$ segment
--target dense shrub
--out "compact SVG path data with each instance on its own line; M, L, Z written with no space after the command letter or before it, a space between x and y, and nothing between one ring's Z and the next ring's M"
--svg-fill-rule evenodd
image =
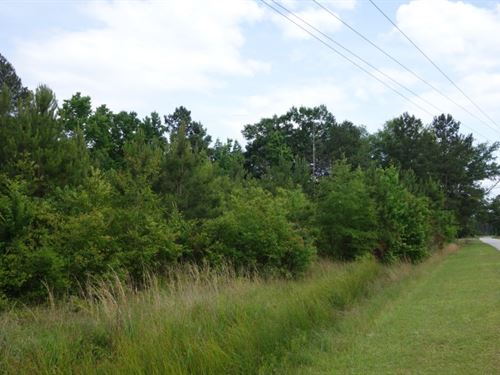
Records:
M434 211L434 220L431 224L434 224L433 229L434 227L434 241L437 247L441 247L445 243L450 242L457 238L458 232L458 222L455 215L450 211L442 209Z
M378 229L377 229L379 241L376 253L382 260L389 261L397 259L404 259L416 261L426 256L429 250L429 243L431 231L430 224L430 211L428 200L422 197L417 197L407 190L400 180L398 170L391 167L386 169L379 168L371 170L367 177L373 182L371 192L376 205L376 210Z
M95 172L80 187L72 188L57 189L51 200L57 218L55 230L51 233L50 238L51 243L64 260L64 267L70 283L76 285L80 282L84 282L86 277L102 275L117 266L115 255L113 251L113 240L109 235L109 225L112 208L110 204L110 199L112 192L112 187L102 176L99 172Z
M242 268L256 268L289 275L303 272L319 250L320 254L342 260L352 260L372 252L385 261L404 258L415 262L424 257L432 246L439 246L455 237L457 230L456 219L460 219L462 233L477 211L484 193L477 182L500 173L500 168L493 160L493 153L500 144L473 146L472 137L459 136L459 124L451 118L440 117L427 129L420 120L406 115L387 124L384 130L370 137L364 129L347 121L339 124L326 107L293 109L283 116L276 116L245 127L246 151L233 141L211 143L211 138L202 124L192 119L190 111L182 107L162 119L157 112L141 120L135 112L114 112L103 105L94 110L91 99L78 93L58 107L54 92L44 86L19 96L20 78L4 81L10 84L0 86L0 302L9 299L39 300L46 295L48 287L57 293L74 292L89 278L106 277L111 273L141 281L144 271L159 271L177 262L218 263L229 261ZM367 169L372 164L384 167Z
M295 225L296 229L301 230L304 236L314 238L317 234L317 229L314 221L315 219L315 205L300 188L292 189L286 189L278 188L275 196L278 202L285 211L287 216L287 219Z
M50 237L56 218L53 211L47 202L36 198L29 197L25 191L28 189L25 182L12 180L0 175L0 300L3 296L11 298L37 299L46 294L46 288L44 282L62 289L67 282L63 271L64 265L63 260L51 244Z
M180 250L175 241L173 233L164 217L164 212L159 199L150 189L126 176L113 176L114 186L97 171L79 189L68 189L58 195L57 204L60 209L61 221L59 231L53 235L58 249L66 255L68 271L75 281L80 281L91 275L100 276L110 272L116 272L138 278L147 270L155 270L178 258Z
M447 208L445 195L443 189L434 181L429 181L425 184L423 184L423 193L420 195L427 197L431 211L431 215L430 220L432 240L434 247L438 248L442 247L444 243L453 241L457 236L459 228L459 224L455 213Z
M78 188L57 189L51 199L44 200L31 198L24 193L24 184L3 178L0 193L0 293L9 297L22 297L33 300L46 295L48 287L57 293L77 291L80 285L90 277L101 277L112 272L140 279L144 271L157 270L179 257L181 248L175 241L175 233L165 218L157 197L149 190L135 191L136 199L131 198L135 187L129 183L129 191L119 194L99 172L95 172Z
M229 260L237 266L252 267L283 272L287 274L301 272L307 267L315 254L315 250L312 244L288 218L290 212L286 210L280 199L275 198L269 193L258 187L249 187L234 191L228 198L221 216L205 222L202 233L198 238L198 246L202 245L204 249L204 257L212 261Z
M364 174L360 169L352 170L350 166L344 162L334 164L331 176L322 179L319 185L317 215L317 224L319 231L318 243L321 254L331 256L340 259L351 260L370 251L375 247L377 235L376 226L375 205L369 193Z

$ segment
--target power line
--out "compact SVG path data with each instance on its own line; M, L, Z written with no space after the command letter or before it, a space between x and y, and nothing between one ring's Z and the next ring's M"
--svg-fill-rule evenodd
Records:
M425 99L420 97L416 92L400 83L384 72L379 69L369 62L340 43L335 40L331 37L312 25L307 21L293 12L288 9L275 0L271 0L274 4L281 8L324 37L329 40L336 45L368 66L372 69L392 82L416 97L439 112L443 112L440 108L436 107L433 103Z
M496 186L500 183L500 180L498 180L490 187L489 187L485 194L486 195L487 195L492 191L496 189L500 188L500 186Z
M298 23L264 0L259 0L271 9L286 19L294 24L308 34L331 50L333 51L370 76L403 98L408 101L421 110L432 116L432 113L431 113L421 106L413 101L405 95L401 93L369 71L341 52L336 49L331 45Z
M398 95L432 117L433 114L408 97L385 82L368 70L338 50L330 44L312 32L289 17L281 11L270 4L265 0L259 0L264 4L275 12L283 17L298 27L318 41L331 50L342 57L361 70ZM296 15L294 13L278 3L274 0L270 0L274 3L284 9L289 13L293 15L325 37L339 45L353 55L358 56L341 45L325 34ZM488 137L464 124L464 126L480 135L488 141ZM372 67L374 66L359 57L358 58L362 61ZM439 113L441 112L438 108Z
M482 119L477 116L459 103L454 100L444 93L439 89L418 74L414 71L402 63L396 58L387 52L367 37L361 33L342 19L328 8L316 0L311 0L316 4L347 27L352 31L379 51L412 75L419 80L425 84L440 95L467 113L472 117L488 127L494 131L498 131L498 129L494 128L489 124Z
M424 52L416 43L393 22L391 18L378 7L373 0L369 0L372 5L402 34L431 64L466 98L489 120L496 126L500 127L490 116L483 111L480 106L474 102L449 76Z

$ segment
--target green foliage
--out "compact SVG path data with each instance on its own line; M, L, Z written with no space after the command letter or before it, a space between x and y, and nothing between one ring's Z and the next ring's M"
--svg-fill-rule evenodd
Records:
M419 181L411 170L403 173L402 182L409 191L416 196L427 199L430 211L430 224L432 241L435 248L440 248L446 243L451 242L456 238L458 230L458 223L454 212L446 208L446 198L442 187L436 181L429 179L426 181Z
M287 214L287 219L306 233L314 234L316 230L314 220L315 210L315 206L312 202L301 189L297 187L294 189L286 189L278 188L275 197L277 198Z
M10 298L19 297L36 300L45 296L47 292L43 282L55 293L74 292L90 277L99 277L115 273L140 280L145 271L159 270L177 259L181 254L182 247L176 243L176 232L165 219L159 198L148 188L136 184L125 176L114 176L115 187L98 171L94 171L79 188L58 189L49 201L27 196L25 187L21 183L4 179L0 199L1 236L0 259L0 292ZM122 193L116 189L121 184Z
M21 176L29 182L30 189L36 196L44 196L57 187L79 184L88 172L89 166L88 154L82 134L78 131L70 133L65 132L61 123L57 117L57 104L54 93L45 86L40 86L36 91L34 96L24 103L18 110L16 114L6 114L0 117L0 138L5 141L0 150L0 171L11 176Z
M370 137L364 128L347 121L339 123L325 106L292 108L287 113L245 126L243 134L247 142L245 150L235 141L216 141L213 147L205 126L192 119L191 112L182 106L163 118L156 112L142 119L133 111L115 113L103 105L94 109L90 97L77 93L59 107L53 92L43 84L32 93L24 89L12 66L0 55L0 298L41 299L46 292L43 282L57 294L74 293L87 278L106 277L111 273L141 281L145 271L160 271L174 263L187 261L219 263L230 260L238 267L258 268L286 274L298 274L305 270L319 248L320 254L344 260L352 260L371 252L386 261L398 259L417 261L456 235L470 233L483 212L488 212L490 227L494 227L495 204L486 210L481 180L499 175L500 169L493 156L499 144L474 144L473 138L459 133L460 124L450 116L438 116L428 127L412 115L405 114L388 122L382 131Z
M393 167L385 169L380 168L372 169L367 176L373 182L371 194L376 204L379 243L376 252L377 256L387 261L392 261L398 259L417 261L422 259L428 254L431 231L430 224L430 210L427 198L423 197L418 197L409 192L399 179L398 170Z
M240 144L236 141L229 139L224 143L217 139L211 151L211 157L219 174L227 176L234 180L240 180L244 178L246 174L244 167L244 155Z
M344 160L333 165L331 175L321 180L319 187L318 197L317 224L320 232L318 242L320 253L326 255L345 260L352 260L373 250L377 240L375 203L369 193L364 173L359 169L352 171L350 166Z
M157 270L178 258L181 249L175 244L175 237L167 222L159 199L146 184L141 184L141 180L130 175L118 174L112 177L113 186L97 171L77 190L62 191L58 197L57 204L60 208L63 221L57 236L58 247L66 255L68 271L78 283L90 276L101 276L111 272L123 273L138 279L147 271Z
M290 109L285 115L262 119L259 123L245 126L243 133L248 143L246 149L246 165L251 174L256 177L261 177L277 166L282 169L284 164L291 162L297 163L303 159L309 166L309 175L313 174L317 177L327 175L332 161L346 159L355 166L368 164L368 152L369 146L366 132L362 127L358 127L348 121L338 124L334 116L329 112L325 106L310 108L303 107Z
M26 99L30 94L29 90L25 87L23 87L21 79L18 77L14 68L6 58L0 53L0 90L6 91L7 88L9 92L8 102L8 106L9 110L14 108L18 105L19 101Z
M279 369L289 350L303 347L320 329L333 327L348 308L374 290L373 286L386 279L389 272L371 258L347 265L324 262L315 265L311 272L298 280L264 279L255 274L251 277L234 276L233 270L193 267L181 267L170 272L171 280L153 278L149 287L138 293L135 288L113 280L94 290L93 298L75 300L49 308L16 309L1 316L0 342L9 344L0 346L0 373L5 374L29 374L38 373L64 374L71 372L90 374L105 373L217 374L269 374Z
M80 283L85 282L88 277L103 275L118 267L113 246L115 241L109 234L109 221L113 211L110 202L112 192L110 184L102 179L99 173L95 172L78 188L65 188L57 191L52 199L53 205L57 212L57 228L51 235L51 242L61 255L65 263L66 276L74 291Z
M26 183L9 179L2 175L0 179L0 296L5 296L9 298L22 298L26 300L35 300L47 294L43 283L60 288L64 288L66 281L63 276L63 261L60 255L54 249L50 240L51 231L57 219L47 202L29 196Z
M269 193L258 187L251 187L235 191L229 196L221 216L206 222L200 239L204 248L204 257L212 261L229 260L238 267L245 267L274 270L285 273L299 273L304 271L314 255L315 251L308 238L304 236L288 218L295 213L287 210L280 199L275 198Z
M212 217L215 215L220 199L216 186L216 172L213 165L209 160L204 151L199 151L193 150L185 132L185 128L182 124L177 134L171 136L171 142L165 155L161 168L160 177L157 187L157 191L164 196L164 199L168 207L175 207L188 219Z
M376 134L372 141L372 150L376 160L384 167L395 165L405 171L412 171L417 178L417 184L425 183L430 178L439 184L445 196L444 208L452 212L459 223L459 235L470 235L474 230L473 218L482 209L485 192L484 188L480 185L480 181L500 175L500 167L495 161L494 153L499 147L499 143L488 144L484 143L474 144L473 134L465 135L460 132L460 122L456 121L451 115L441 115L435 118L430 125L424 126L420 120L406 113L386 123L384 129Z
M497 236L500 235L500 195L496 195L486 206L482 225L486 228L483 228L483 233L493 234Z
M429 153L434 150L434 146L432 133L425 127L421 120L412 115L405 113L404 114L387 122L382 130L375 134L372 140L372 151L377 161L384 167L388 167L394 165L405 171L411 171L421 178L432 166L432 157Z
M211 137L208 135L206 130L200 122L193 121L191 117L191 112L182 106L175 109L171 115L165 116L165 131L170 134L170 137L176 137L178 133L182 130L192 149L197 152L207 151L211 141Z

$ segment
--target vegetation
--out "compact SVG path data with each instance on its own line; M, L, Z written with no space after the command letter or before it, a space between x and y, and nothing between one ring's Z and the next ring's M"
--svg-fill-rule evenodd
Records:
M24 88L13 67L2 56L0 64L0 299L4 308L18 301L30 303L46 301L49 290L58 299L78 294L88 281L116 275L120 280L130 280L137 288L144 287L144 276L189 263L215 266L229 262L240 272L258 271L261 275L303 276L317 256L350 261L371 254L383 262L406 260L417 262L457 234L471 233L485 205L481 180L498 175L500 171L492 156L499 144L475 144L471 135L462 135L459 130L460 123L448 115L437 116L428 127L408 113L389 121L379 133L369 135L364 128L345 121L340 124L324 106L313 108L293 108L285 114L246 125L243 134L247 142L245 150L233 140L212 142L203 125L192 119L190 111L183 107L164 117L154 113L142 119L134 112L115 113L103 105L94 109L90 98L77 93L59 106L53 92L44 85L32 92Z
M371 294L380 283L386 283L396 274L407 275L407 266L396 265L387 267L368 257L351 263L337 264L326 261L316 263L300 282L281 278L264 280L253 272L243 276L236 276L232 267L211 268L207 267L186 266L168 272L165 278L148 277L146 289L139 293L116 277L88 286L83 297L62 302L55 301L51 306L17 309L0 315L0 342L9 344L0 346L0 372L8 374L59 373L153 373L172 374L269 373L280 367L280 362L289 351L306 343L319 328L325 328L339 321L343 310L364 296Z
M438 114L429 125L407 113L386 122L381 130L370 135L363 126L338 121L326 107L298 108L244 126L245 148L232 139L213 141L204 126L182 105L163 117L155 112L141 119L136 112L114 112L104 105L94 106L90 97L78 93L59 104L52 89L42 84L33 91L24 87L13 66L0 54L0 374L83 373L241 374L345 372L374 373L423 371L469 373L493 373L499 366L494 339L498 334L498 282L494 277L500 254L474 242L448 256L440 250L449 241L481 231L500 235L500 197L490 198L480 182L500 176L500 167L493 157L500 144L477 143L471 135L460 133L460 123L449 114Z
M370 257L347 263L334 263L324 260L313 265L302 279L263 278L256 273L238 274L229 264L215 268L189 265L168 269L164 277L147 276L145 289L139 291L131 284L124 284L116 274L109 279L88 284L80 297L62 301L52 299L48 307L25 307L4 312L0 317L0 371L7 374L58 373L157 373L172 374L267 373L300 374L338 372L382 373L445 372L451 369L458 374L494 373L498 367L497 345L498 329L498 279L496 275L500 259L500 252L473 241L456 252L456 246L449 246L421 264L397 263L385 265Z
M288 353L277 373L290 374L349 373L378 374L383 373L419 374L424 373L489 374L497 373L500 366L498 354L499 321L500 317L498 292L500 287L498 272L500 264L500 252L478 241L474 241L465 245L457 252L453 252L444 258L439 255L417 267L410 277L388 286L375 296L350 309L339 323L323 330L306 345Z

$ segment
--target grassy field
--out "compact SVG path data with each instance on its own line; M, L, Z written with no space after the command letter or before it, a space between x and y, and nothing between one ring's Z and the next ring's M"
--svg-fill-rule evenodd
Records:
M450 254L439 253L417 267L403 264L383 266L369 258L345 265L321 261L301 280L263 280L256 276L236 277L229 269L217 271L193 267L172 273L166 278L152 278L146 291L137 292L118 281L110 281L90 287L86 297L35 308L19 307L0 314L0 373L13 374L129 374L243 374L398 373L498 373L500 353L500 252L475 243Z
M500 374L500 252L476 241L462 247L459 251L449 255L442 261L431 260L419 266L414 276L387 288L381 293L365 301L347 313L345 319L331 329L326 329L306 348L299 353L290 353L287 364L280 370L284 373L318 374Z
M0 373L15 374L56 374L60 373L87 374L97 373L110 374L213 374L232 373L237 374L268 373L279 367L283 357L307 341L313 333L338 321L342 310L361 298L375 292L376 287L394 277L394 272L370 258L349 264L338 264L323 261L315 265L302 280L263 280L256 276L236 277L229 269L216 271L194 267L172 273L167 279L152 278L146 291L138 292L113 280L92 287L87 298L55 303L50 307L18 308L0 315ZM397 274L403 276L408 267L400 266Z

